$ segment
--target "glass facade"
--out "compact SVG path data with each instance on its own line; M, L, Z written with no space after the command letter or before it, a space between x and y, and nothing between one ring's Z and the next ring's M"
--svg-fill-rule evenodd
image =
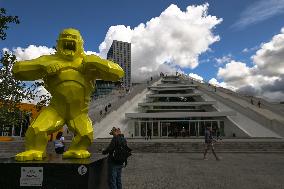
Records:
M211 127L214 133L216 134L217 130L219 129L221 136L225 136L224 120L156 120L158 121L152 120L154 121L135 121L134 124L134 136L138 138L140 137L144 137L149 136L158 138L163 137L161 138L168 137L203 137L205 132L206 127Z

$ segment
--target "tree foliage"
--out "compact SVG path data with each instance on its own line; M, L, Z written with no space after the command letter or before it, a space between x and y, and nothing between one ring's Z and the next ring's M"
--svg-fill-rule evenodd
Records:
M0 98L0 125L19 125L20 119L25 112L20 108L20 104L23 102L33 103L37 98L37 106L38 110L49 102L49 96L44 94L40 95L37 87L43 86L43 82L39 81L28 83L21 81L15 79L11 71L13 66L16 61L16 56L8 52L4 52L0 60L0 89L1 93Z
M5 40L7 35L6 32L6 31L9 27L8 26L9 23L14 23L19 24L20 22L18 18L18 16L7 16L6 14L6 10L4 8L0 8L0 38L1 40Z
M41 94L38 88L44 85L43 81L27 82L20 81L14 78L12 71L13 66L16 61L16 56L9 52L2 52L0 60L0 126L19 126L20 124L26 116L26 112L20 107L23 102L30 103L36 103L37 110L40 110L41 108L49 103L50 97L46 94ZM7 35L6 32L9 23L13 23L20 24L19 20L17 16L7 16L5 8L0 8L0 39L5 40Z

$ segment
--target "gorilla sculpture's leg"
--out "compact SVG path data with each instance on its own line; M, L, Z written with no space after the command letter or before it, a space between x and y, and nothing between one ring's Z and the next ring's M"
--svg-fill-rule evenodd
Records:
M67 123L68 127L75 135L69 148L63 155L63 158L86 158L90 157L90 153L87 151L87 147L89 147L93 141L93 130L92 123L90 119L86 113L84 113L74 118L76 119L71 120Z
M56 110L51 107L48 107L44 109L28 128L27 131L25 135L25 145L26 151L23 152L16 155L15 159L18 161L37 160L42 160L46 155L46 146L48 141L47 134L49 134L61 128L64 124L64 120L56 111Z

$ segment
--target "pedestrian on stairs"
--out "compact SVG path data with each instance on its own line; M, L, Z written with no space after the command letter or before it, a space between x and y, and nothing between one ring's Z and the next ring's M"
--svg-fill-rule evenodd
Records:
M260 99L258 102L258 106L260 109L261 104Z

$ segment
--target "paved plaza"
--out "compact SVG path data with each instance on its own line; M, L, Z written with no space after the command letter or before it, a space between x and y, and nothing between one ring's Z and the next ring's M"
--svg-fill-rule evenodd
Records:
M212 153L208 154L209 160L203 160L202 154L194 153L138 153L131 155L127 168L123 170L123 188L128 189L212 189L284 189L284 153L250 153L246 154L242 153L229 153L217 154L222 157L222 161L216 161Z

